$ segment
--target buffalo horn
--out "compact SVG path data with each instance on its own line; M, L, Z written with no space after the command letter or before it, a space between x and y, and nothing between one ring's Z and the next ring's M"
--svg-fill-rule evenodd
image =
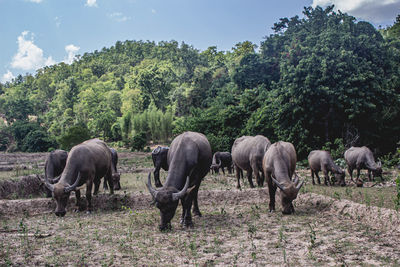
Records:
M158 191L153 188L151 184L151 172L149 172L147 184L146 184L148 189L151 194L153 198L153 199L157 199L156 198Z
M75 189L78 185L79 184L81 179L81 175L79 171L78 176L74 184L70 186L65 187L64 190L65 193L68 193L74 190L75 190Z
M304 181L301 181L298 185L297 183L296 190L297 188L298 192L304 183Z
M49 183L48 181L45 181L45 186L52 192L54 192L54 185Z
M49 182L52 184L58 183L59 179L60 181L61 175L53 179L49 179Z
M297 185L299 181L299 178L297 174L295 173L294 172L295 176L295 177L293 181L294 184Z
M179 192L177 193L172 193L172 200L175 201L176 201L184 197L186 193L189 186L189 182L190 178L188 175L187 178L184 188Z
M271 177L274 183L283 191L285 190L284 186L279 183L275 178Z

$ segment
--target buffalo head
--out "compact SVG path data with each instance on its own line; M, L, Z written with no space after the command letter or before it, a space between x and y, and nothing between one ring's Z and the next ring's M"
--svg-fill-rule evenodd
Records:
M112 174L113 186L114 190L120 190L121 188L120 181L120 177L121 173L120 172L116 172Z
M335 180L340 186L344 186L346 185L345 180L345 171L341 169L339 169L339 172L334 174Z
M66 212L66 208L71 191L75 190L75 189L78 185L81 179L81 177L80 172L74 184L72 185L65 184L64 182L59 182L55 184L50 184L47 179L46 182L46 187L51 191L53 196L56 201L56 208L55 212L56 216L62 217L65 216Z
M151 173L149 173L148 178L147 187L153 198L155 202L156 207L160 210L161 218L161 223L159 229L162 231L171 229L171 221L175 213L180 199L184 197L187 193L191 191L190 189L188 192L189 182L189 175L187 178L184 188L180 191L174 187L170 187L162 188L158 190L154 189L151 184Z
M382 165L380 161L379 161L377 165L377 166L376 170L373 170L372 173L375 179L375 177L380 177L382 180Z
M294 181L290 181L290 182L284 185L280 183L274 178L272 177L273 182L280 188L281 196L281 202L283 210L282 211L283 214L291 214L295 211L293 206L292 201L297 198L298 193L304 182L305 181L299 182L298 176L296 174L296 177Z

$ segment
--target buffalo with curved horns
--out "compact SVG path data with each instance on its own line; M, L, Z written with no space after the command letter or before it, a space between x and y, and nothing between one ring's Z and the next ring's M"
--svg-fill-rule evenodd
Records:
M45 164L45 181L48 179L49 183L53 184L58 182L63 171L65 167L67 158L68 156L68 152L63 150L55 150L51 152L50 153L46 159ZM52 196L52 192L46 187L46 197L50 197Z
M69 153L65 168L61 175L61 177L56 184L50 184L48 180L46 180L46 185L52 192L53 196L56 201L56 206L55 215L63 217L66 213L66 207L71 192L75 190L77 208L79 211L80 195L79 187L86 183L86 199L88 203L87 210L89 214L92 210L92 206L91 199L93 182L95 185L94 195L98 193L101 178L103 177L110 182L110 193L113 194L112 169L112 159L111 152L107 145L102 141L98 139L92 139L84 142L73 147Z
M282 213L285 214L289 214L294 213L294 209L292 201L297 198L297 194L305 181L299 182L298 175L292 182L292 177L295 172L297 158L295 149L291 143L280 141L279 142L272 144L264 155L263 164L263 168L264 174L267 180L269 191L270 200L269 207L270 212L275 211L275 195L277 187L279 188L281 193Z
M154 172L154 178L156 187L162 187L159 176L160 174L160 169L163 168L166 172L169 169L167 157L169 149L169 147L163 147L159 146L153 150L152 153L152 158L155 169Z
M224 168L227 167L229 175L230 174L232 173L232 167L233 165L231 153L227 152L215 152L212 159L212 164L210 168L211 171L214 171L214 173L219 174L219 169L222 169L223 174L225 175Z
M193 225L191 213L192 202L194 202L193 214L201 216L201 213L198 207L198 202L197 197L200 184L202 180L208 172L211 164L212 156L210 145L206 137L202 134L194 132L185 132L175 138L171 144L168 154L168 159L169 171L164 185L158 190L152 187L151 182L151 171L148 176L147 187L155 202L156 207L160 209L161 219L161 223L159 227L160 231L171 229L171 220L175 214L180 199L183 210L181 219L181 223L187 227Z

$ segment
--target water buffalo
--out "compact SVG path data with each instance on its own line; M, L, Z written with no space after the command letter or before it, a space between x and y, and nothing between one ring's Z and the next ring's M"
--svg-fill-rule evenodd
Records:
M191 213L192 201L194 202L193 214L201 216L198 206L197 196L200 184L205 175L208 173L212 158L211 147L206 137L202 134L194 132L185 132L173 139L168 155L168 161L169 169L167 177L163 187L157 190L152 187L151 182L151 171L148 176L147 186L156 204L156 207L160 209L161 219L161 223L159 227L160 231L171 229L171 220L175 214L178 204L180 198L183 210L181 219L181 223L187 227L193 225Z
M334 184L330 181L328 173L330 172L335 175L335 179L341 186L345 186L345 171L335 164L332 158L330 153L328 151L318 150L312 150L308 156L308 160L311 171L312 177L312 182L315 186L314 175L315 174L318 180L318 184L321 184L320 178L318 172L322 170L324 174L325 178L325 185L328 185L328 181L332 185Z
M215 152L213 156L212 163L211 167L209 168L214 172L219 174L219 169L222 169L223 174L225 175L224 168L225 167L227 167L228 171L228 173L232 174L232 157L230 153L228 152Z
M111 152L107 145L102 141L98 139L92 139L84 142L73 147L69 153L65 168L61 175L61 177L56 184L50 184L48 180L46 180L46 185L52 192L53 196L56 201L56 206L55 215L63 217L66 213L66 207L71 191L75 191L77 208L79 209L80 197L80 192L77 188L86 183L86 199L88 203L87 210L89 214L92 210L92 206L91 199L93 182L95 185L94 195L98 193L101 178L103 177L109 181L110 189L110 193L113 194L112 167L112 157Z
M269 207L270 212L275 211L275 195L277 187L279 187L281 192L282 214L289 214L294 213L294 208L292 202L296 197L304 181L300 182L297 176L293 182L292 177L295 171L297 158L295 148L291 143L280 141L271 145L265 154L263 160L263 170L268 184L270 200Z
M163 147L159 146L153 150L152 153L152 157L153 163L155 168L154 173L155 186L158 187L162 187L159 176L160 172L161 167L162 168L167 172L169 168L167 158L169 147Z
M241 188L240 185L240 170L247 170L247 178L249 182L251 188L254 188L252 177L252 172L255 175L258 186L263 186L264 180L264 175L262 172L262 165L263 157L265 153L268 149L271 144L269 140L265 137L261 135L255 136L243 136L235 140L235 141L232 147L232 159L234 163L235 167L237 182L237 188Z
M115 149L111 148L110 149L112 157L112 178L113 182L114 190L119 190L121 189L120 180L120 172L117 171L118 157L117 151ZM103 182L103 188L106 190L108 190L107 182L106 179Z
M354 182L352 175L354 169L357 169L357 184L359 181L360 169L368 169L368 178L371 182L371 171L374 177L378 176L382 178L382 172L381 163L375 163L373 154L370 149L365 146L362 147L352 147L345 151L344 156L348 167L348 171L350 175L352 182Z
M52 184L57 183L60 178L56 176L60 176L63 171L65 167L66 161L69 153L63 150L55 150L51 152L50 153L46 159L45 164L45 179L49 181ZM46 194L47 198L52 196L52 192L46 187Z

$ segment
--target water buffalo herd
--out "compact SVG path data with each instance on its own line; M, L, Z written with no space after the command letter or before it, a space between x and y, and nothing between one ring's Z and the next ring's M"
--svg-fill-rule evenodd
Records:
M192 204L194 215L201 216L198 204L198 193L201 182L210 170L218 173L226 167L230 173L234 170L237 181L236 188L241 189L240 180L245 170L250 187L254 187L252 179L253 173L260 188L267 182L270 197L269 208L270 212L275 211L275 195L278 187L280 190L282 213L289 214L294 213L294 207L292 203L296 198L304 182L295 172L297 159L296 150L291 143L280 141L272 144L267 138L261 135L253 136L242 136L234 141L231 152L217 152L212 155L211 147L204 134L193 132L184 132L176 137L172 142L170 147L157 147L151 152L154 165L154 180L156 188L152 187L150 171L146 185L161 216L160 231L171 229L171 222L180 201L182 206L181 224L187 227L192 226ZM121 189L120 180L120 174L117 170L118 157L117 152L100 139L91 139L73 147L69 153L62 150L56 150L50 153L45 164L45 184L49 191L48 195L53 196L56 202L55 214L61 217L66 214L66 206L71 192L74 191L76 196L77 211L79 211L80 195L80 187L86 184L87 213L91 212L93 208L91 202L92 188L94 184L94 196L98 193L101 180L104 176L104 189L109 188L111 194L116 190ZM324 173L324 185L331 185L338 184L345 187L345 171L335 164L329 151L315 150L310 152L308 159L313 185L315 185L314 174L320 184L319 170ZM351 147L344 154L351 180L357 185L363 185L359 178L361 169L367 169L369 180L382 175L381 164L375 162L372 152L365 147ZM163 186L160 181L159 175L161 167L168 172ZM357 172L357 180L354 182L352 174L355 168ZM333 179L329 178L329 173L333 175Z

